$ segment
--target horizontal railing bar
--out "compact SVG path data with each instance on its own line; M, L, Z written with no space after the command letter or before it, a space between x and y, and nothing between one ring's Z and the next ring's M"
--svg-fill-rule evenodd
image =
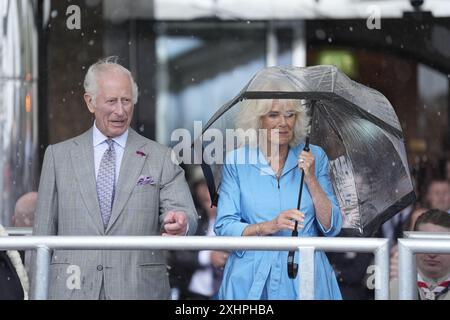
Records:
M317 250L336 252L372 252L386 243L388 239L368 238L330 238L314 237L302 238L280 237L246 237L190 236L186 237L170 236L45 236L11 237L0 237L0 250L13 250L34 249L38 246L45 246L51 249L92 250L151 249L178 250L263 250L284 251L297 250L302 246L313 247Z
M446 239L450 240L450 233L448 232L432 232L434 233L426 232L419 232L415 231L415 232L408 231L403 233L404 234L404 238L415 239Z
M399 239L398 241L404 246L409 249L413 253L450 253L450 241L447 239Z
M32 235L33 228L19 227L6 227L5 229L7 233L11 236L17 236Z

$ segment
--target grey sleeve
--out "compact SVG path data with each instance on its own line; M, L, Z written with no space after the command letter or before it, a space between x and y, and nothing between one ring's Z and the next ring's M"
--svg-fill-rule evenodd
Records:
M196 233L198 216L194 205L190 191L184 175L184 170L171 159L172 151L170 148L164 158L163 169L161 174L160 191L160 222L161 224L166 213L170 211L182 211L187 214L188 220L189 236Z

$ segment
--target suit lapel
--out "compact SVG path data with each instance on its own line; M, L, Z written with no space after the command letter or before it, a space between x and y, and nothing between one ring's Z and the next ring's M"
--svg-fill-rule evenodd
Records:
M103 228L97 195L95 174L94 161L93 138L92 128L80 136L74 139L74 146L71 150L72 163L75 173L75 177L77 181L83 200L87 206L88 212L93 220L100 234L103 234Z
M136 185L149 151L147 150L146 141L139 136L135 131L130 128L128 137L124 152L120 170L119 177L116 188L114 202L111 217L105 233L108 233L120 215L133 190Z

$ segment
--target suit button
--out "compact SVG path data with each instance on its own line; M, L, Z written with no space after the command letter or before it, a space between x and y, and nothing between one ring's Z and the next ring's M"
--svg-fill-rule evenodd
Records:
M103 270L103 266L102 265L98 265L97 268L98 271L102 271Z

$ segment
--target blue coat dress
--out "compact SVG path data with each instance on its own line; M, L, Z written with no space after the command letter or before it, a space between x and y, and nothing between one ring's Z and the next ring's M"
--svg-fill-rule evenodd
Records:
M297 157L305 145L301 144L294 148L290 148L279 182L259 149L246 147L235 150L228 154L222 170L222 177L215 230L218 236L241 236L246 226L271 220L284 210L295 209L297 205L301 172L297 166ZM224 270L223 280L218 295L218 299L296 299L298 295L298 279L289 279L287 272L287 251L234 251L229 257ZM311 145L311 150L315 158L315 175L332 204L332 213L331 226L327 231L316 218L313 203L306 184L304 185L300 212L305 214L304 228L299 230L299 237L311 237L318 236L319 232L326 236L335 236L339 233L342 223L341 213L334 195L328 173L328 159L325 153L320 147ZM334 272L324 252L316 251L315 256L315 299L342 299ZM272 236L291 236L291 230L282 230Z

